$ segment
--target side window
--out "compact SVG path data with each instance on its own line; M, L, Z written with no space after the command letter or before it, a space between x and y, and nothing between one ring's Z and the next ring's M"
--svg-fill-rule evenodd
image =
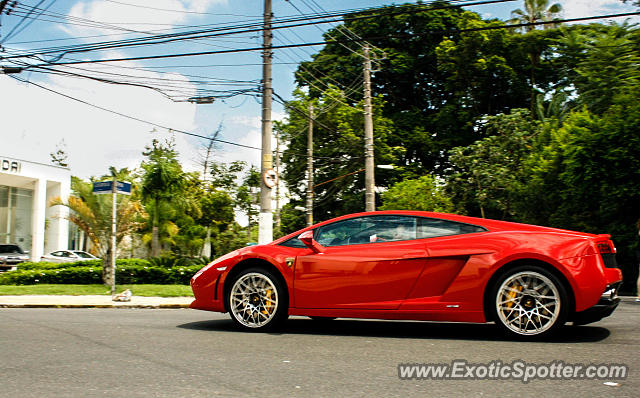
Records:
M416 239L417 221L416 217L390 215L376 216L360 217L341 221L318 228L315 238L322 246L336 246L360 244L394 241L411 240Z
M306 248L306 245L301 241L298 239L298 235L285 241L279 244L279 245L288 247L301 248Z
M440 219L426 218L421 218L418 224L417 233L418 239L431 238L435 237L455 235L487 231L482 227Z

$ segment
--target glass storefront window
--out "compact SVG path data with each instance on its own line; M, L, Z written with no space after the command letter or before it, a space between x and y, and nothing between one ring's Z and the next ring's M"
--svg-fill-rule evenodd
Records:
M17 244L24 250L31 250L32 236L33 190L0 185L0 243L8 243Z

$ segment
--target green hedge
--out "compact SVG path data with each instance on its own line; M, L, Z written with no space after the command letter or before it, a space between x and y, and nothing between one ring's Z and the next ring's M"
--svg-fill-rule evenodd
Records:
M66 263L40 262L27 262L21 263L17 265L18 270L34 270L57 269L89 266L101 268L102 266L102 260L85 260L87 261L82 261Z
M78 265L74 263L67 264L55 264L63 266L52 268L30 269L20 269L0 274L0 284L7 285L59 284L102 284L102 265L94 266ZM117 265L116 280L118 284L189 284L190 279L202 266L200 265L168 268L140 265L141 263L130 261L123 263L119 259ZM137 260L144 262L145 260Z
M64 263L42 262L26 262L18 264L18 270L31 270L54 269L59 269L77 267L83 267L88 266L102 268L103 260L99 259L97 260L85 260L81 261ZM133 258L135 259L118 259L116 262L117 266L151 266L153 265L149 260Z

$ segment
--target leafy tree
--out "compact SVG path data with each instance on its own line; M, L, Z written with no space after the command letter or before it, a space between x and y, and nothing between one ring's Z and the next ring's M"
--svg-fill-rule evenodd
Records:
M247 172L243 180L243 183L236 189L236 205L239 210L246 214L248 221L248 225L249 237L251 238L252 225L257 225L257 220L255 219L259 213L259 202L260 172L256 167L252 165Z
M553 57L545 51L550 43L547 34L524 36L504 29L482 30L469 30L503 26L503 22L496 20L484 20L476 13L459 8L445 2L436 2L428 7L423 6L418 10L414 4L378 8L346 16L344 24L328 32L327 38L341 38L346 28L367 39L374 47L376 70L372 78L372 92L383 99L380 115L393 123L393 132L384 141L391 148L402 148L396 163L404 168L402 172L393 174L394 178L415 178L431 172L443 177L448 167L448 151L454 147L468 145L482 136L474 122L479 117L507 112L514 107L531 107L537 93L545 90L557 76L546 57ZM362 74L362 56L357 43L329 43L308 62L302 62L296 73L298 86L307 88L311 98L320 98L329 84L336 84L348 94L343 101L350 105L356 104L361 96L359 92L352 89ZM543 57L538 64L533 66L529 54L533 49ZM533 73L539 91L533 92ZM407 7L412 9L412 13L397 13ZM371 19L356 18L368 15L377 15Z
M68 155L65 141L62 139L56 146L56 151L50 153L51 161L54 164L63 167L69 167L68 159Z
M307 182L307 155L308 103L314 103L314 185L314 220L321 221L340 215L363 210L364 204L364 123L362 101L354 106L349 105L343 92L333 87L323 92L319 99L311 99L299 90L295 94L295 99L287 103L288 120L276 124L275 128L289 143L282 156L282 162L285 166L282 176L293 201L298 201L306 196ZM383 103L380 98L374 98L374 151L376 164L394 164L402 148L392 148L388 144L392 131L392 126L389 120L380 115ZM376 172L376 186L387 186L391 180L390 175ZM284 225L300 225L298 221ZM283 233L293 232L283 227ZM295 218L295 212L286 216ZM304 217L303 213L297 212L299 217Z
M200 199L200 208L203 213L198 223L210 229L208 242L210 246L210 252L212 257L223 253L218 252L215 241L221 239L229 227L234 221L235 216L233 199L228 192L218 189L212 189L203 193Z
M248 239L252 239L251 232L252 225L256 223L255 217L258 213L257 205L260 182L260 174L257 168L254 166L247 167L247 163L243 161L235 161L227 164L216 162L210 162L210 175L209 192L216 192L217 197L216 203L223 206L215 219L218 226L217 231L213 230L214 235L225 239L229 238L228 234L225 234L227 227L232 224L234 213L234 209L247 215L248 221L248 233L243 235Z
M587 46L584 57L577 65L575 69L578 76L575 82L581 103L585 104L596 113L601 113L608 109L616 95L637 92L640 88L640 36L637 29L631 29L627 26L622 25L612 25L604 32L598 33Z
M503 114L486 118L486 129L490 135L466 147L460 147L452 149L450 158L454 171L448 180L447 189L459 211L488 218L509 219L518 219L519 194L526 179L526 171L523 167L523 162L530 156L535 136L541 131L540 123L532 119L529 110L517 109L507 115Z
M432 176L428 175L412 180L406 180L396 183L381 195L383 203L379 210L415 210L441 212L451 212L455 209L450 198L444 193L442 187L438 185L436 178Z
M151 216L151 255L156 258L160 253L160 237L161 231L166 236L171 236L177 234L177 225L166 218L173 210L184 209L187 205L187 199L184 194L184 189L187 184L187 178L178 160L174 141L160 142L154 138L150 147L148 145L143 153L148 159L141 164L144 171L142 178L141 194L148 212Z

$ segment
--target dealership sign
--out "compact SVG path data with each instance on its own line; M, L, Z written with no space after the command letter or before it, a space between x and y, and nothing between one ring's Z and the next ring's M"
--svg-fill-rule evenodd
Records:
M0 158L0 171L3 172L8 172L19 173L21 169L21 162L15 160L3 158Z

